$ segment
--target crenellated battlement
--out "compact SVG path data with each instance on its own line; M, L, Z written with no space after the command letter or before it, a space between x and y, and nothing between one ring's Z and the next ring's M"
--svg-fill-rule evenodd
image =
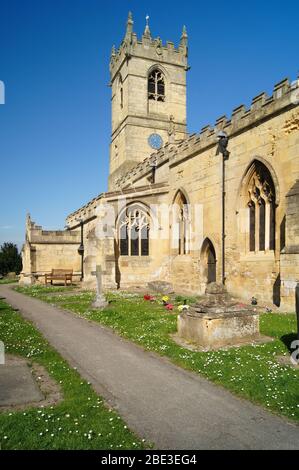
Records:
M178 48L172 41L167 41L163 43L160 37L154 38L151 35L147 16L147 22L144 33L140 39L138 39L137 34L133 30L133 22L132 15L130 12L129 14L127 22L126 34L118 49L113 46L112 48L110 60L110 67L111 79L112 81L119 69L125 61L129 61L133 56L147 58L156 62L166 62L181 66L187 69L188 45L188 38L186 28L184 25Z
M252 98L251 106L247 109L243 104L233 109L230 119L223 115L216 119L214 126L207 125L202 128L199 133L190 135L185 139L175 144L167 144L157 152L155 152L116 181L118 187L124 188L133 184L151 171L151 166L154 161L157 166L164 164L167 160L171 163L175 163L189 155L192 148L192 153L197 153L217 144L217 134L220 130L224 130L231 137L246 130L251 127L258 125L259 122L264 121L288 107L294 107L299 105L299 79L291 82L286 78L274 85L272 97L263 92Z
M30 243L36 243L40 244L49 243L66 243L75 244L80 242L80 231L58 230L44 230L42 226L38 225L33 221L31 219L30 214L27 214L26 221L26 241Z
M160 183L154 184L148 183L148 184L140 186L137 188L131 187L99 194L99 195L77 210L69 215L66 220L67 225L70 229L70 232L79 225L79 220L82 220L85 224L96 218L97 214L96 211L98 207L101 200L107 200L109 201L128 196L133 195L131 194L137 195L141 193L148 193L152 195L153 191L159 192L167 190L168 185L164 183Z
M299 88L299 78L291 83L287 77L274 85L273 93L270 97L264 92L260 93L252 99L250 107L247 109L244 104L240 105L233 109L230 119L225 114L216 119L214 126L207 125L202 128L200 132L201 140L206 140L217 133L217 131L224 130L230 135L261 120L266 119L276 112L288 106L299 104L299 97L297 96Z

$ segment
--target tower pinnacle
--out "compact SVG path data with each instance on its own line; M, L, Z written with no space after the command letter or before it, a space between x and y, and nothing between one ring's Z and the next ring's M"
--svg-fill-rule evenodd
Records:
M180 48L183 52L186 58L187 58L188 54L188 38L186 26L184 24L180 41Z
M128 15L126 31L125 39L131 39L132 31L133 33L133 24L134 24L133 20L132 13L129 11Z
M149 15L146 15L146 24L144 32L144 36L147 37L149 37L150 39L151 35L149 25L149 17L150 19Z
M188 37L186 26L184 24L181 37L181 44L183 45L187 45Z

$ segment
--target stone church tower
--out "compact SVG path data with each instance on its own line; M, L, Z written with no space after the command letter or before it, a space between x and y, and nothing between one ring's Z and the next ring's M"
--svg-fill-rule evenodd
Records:
M188 54L186 29L184 27L178 49L170 41L164 46L160 38L153 39L147 22L142 38L138 40L137 35L133 31L133 22L131 13L129 13L125 36L118 50L112 48L110 67L112 95L112 134L110 150L110 166L109 191L117 189L117 179L138 163L142 161L154 151L162 147L166 142L183 139L186 135L186 71L188 70L187 59Z

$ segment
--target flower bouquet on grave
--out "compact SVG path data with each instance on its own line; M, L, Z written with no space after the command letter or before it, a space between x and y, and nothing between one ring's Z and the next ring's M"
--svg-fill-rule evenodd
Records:
M168 303L168 304L165 305L165 308L168 310L173 310L174 307L173 304Z
M179 311L180 312L189 310L190 306L186 304L182 304L177 307Z
M143 296L144 300L153 302L154 300L155 302L155 298L152 296L147 294Z

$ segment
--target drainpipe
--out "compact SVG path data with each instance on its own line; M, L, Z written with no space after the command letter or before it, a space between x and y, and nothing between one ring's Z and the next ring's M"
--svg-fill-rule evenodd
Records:
M222 230L221 239L222 245L221 249L222 253L222 284L224 285L226 280L225 271L225 236L226 238L225 229L225 162L229 157L229 153L227 149L228 141L228 137L226 133L222 131L220 131L217 136L218 140L218 145L216 155L221 154L222 156L222 199L221 203L222 211Z
M150 166L152 170L151 181L153 185L155 182L156 175L157 161L155 160L150 163Z
M81 257L81 273L80 280L82 283L84 276L84 251L83 234L83 229L84 223L82 219L79 220L81 231L81 241L80 245L78 249L78 252Z
M222 158L222 283L224 286L226 277L225 276L225 159L223 155Z

